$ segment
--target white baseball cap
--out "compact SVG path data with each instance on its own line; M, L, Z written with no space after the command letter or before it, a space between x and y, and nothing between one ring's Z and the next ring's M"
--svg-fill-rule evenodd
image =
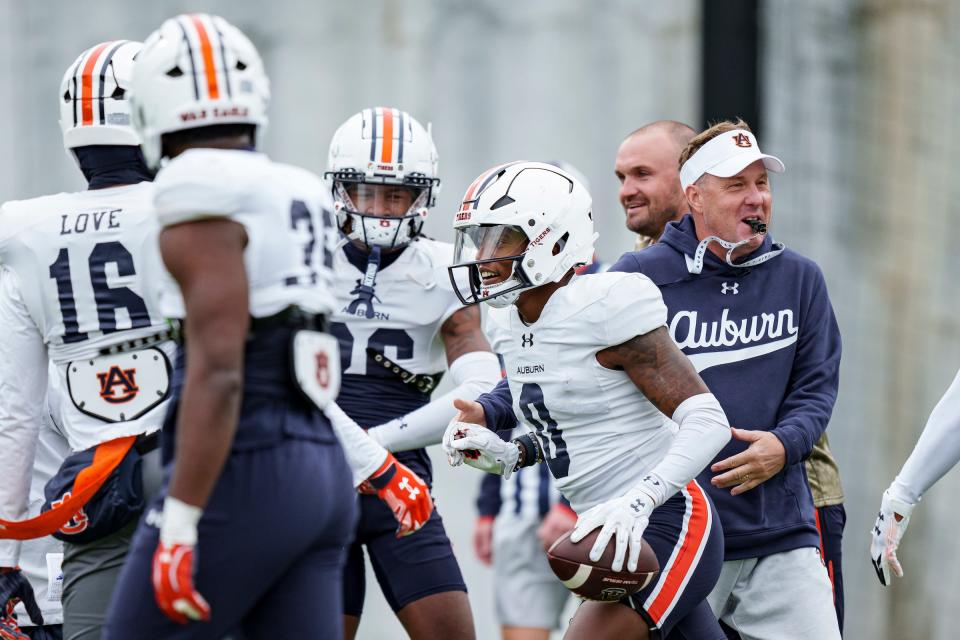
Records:
M736 129L718 135L707 142L684 163L680 171L680 181L684 190L706 173L723 178L734 176L757 160L761 160L769 171L780 173L785 170L785 166L779 158L761 152L755 137L751 132L743 129Z

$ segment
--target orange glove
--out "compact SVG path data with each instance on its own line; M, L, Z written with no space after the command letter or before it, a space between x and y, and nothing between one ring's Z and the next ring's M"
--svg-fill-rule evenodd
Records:
M429 519L433 509L433 501L426 483L410 469L398 461L389 451L386 458L379 468L357 488L361 493L376 495L390 508L399 525L396 534L398 538L414 533L422 527Z

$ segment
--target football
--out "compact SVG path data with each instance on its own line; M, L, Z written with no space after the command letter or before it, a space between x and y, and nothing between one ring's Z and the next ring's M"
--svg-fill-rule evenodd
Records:
M611 538L599 561L595 563L589 559L589 554L601 529L597 528L575 545L569 539L572 530L564 534L553 543L547 552L549 563L553 571L565 586L575 594L585 599L609 602L615 602L638 591L648 585L659 572L659 563L651 547L644 541L641 550L636 573L628 571L625 565L623 571L615 572L610 568L615 554L615 538Z

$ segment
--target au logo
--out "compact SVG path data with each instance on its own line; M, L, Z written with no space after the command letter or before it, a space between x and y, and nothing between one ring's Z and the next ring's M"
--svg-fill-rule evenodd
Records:
M60 528L61 532L69 535L79 533L87 529L89 521L87 516L81 507L69 521ZM51 502L51 509L58 508L63 502L71 497L71 492L67 490L60 499Z
M734 141L736 146L746 148L752 147L752 143L749 137L745 133L741 132L732 137Z
M125 403L136 397L139 391L135 381L136 369L122 369L114 364L106 373L96 373L100 386L99 396L107 402L115 404Z

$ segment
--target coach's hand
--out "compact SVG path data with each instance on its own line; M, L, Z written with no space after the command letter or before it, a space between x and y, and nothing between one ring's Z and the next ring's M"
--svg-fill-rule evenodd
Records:
M877 519L871 533L871 546L870 553L873 566L882 585L888 586L892 583L891 574L903 578L903 571L896 554L900 542L907 528L914 505L892 496L889 489L884 492L880 509Z
M473 543L475 554L480 562L485 565L491 565L493 558L493 549L492 542L493 536L494 516L489 515L485 515L477 518L474 529L473 538Z
M577 519L577 515L570 507L565 504L557 502L544 517L537 531L537 535L544 550L548 550L558 538L571 529L576 523Z
M771 432L758 430L747 430L731 428L733 438L750 443L746 450L711 465L711 471L720 474L711 479L713 486L720 488L733 487L730 495L738 495L750 490L761 484L779 472L786 465L786 452L778 437Z
M381 465L358 489L361 493L377 495L393 513L398 523L397 538L409 535L420 529L430 518L434 505L428 486L419 476L388 452L385 460Z
M162 612L171 619L185 625L190 620L209 620L211 611L209 604L194 588L194 552L198 537L197 526L202 513L200 508L169 496L164 500L163 517L160 533L160 540L153 558L152 577L155 599Z

